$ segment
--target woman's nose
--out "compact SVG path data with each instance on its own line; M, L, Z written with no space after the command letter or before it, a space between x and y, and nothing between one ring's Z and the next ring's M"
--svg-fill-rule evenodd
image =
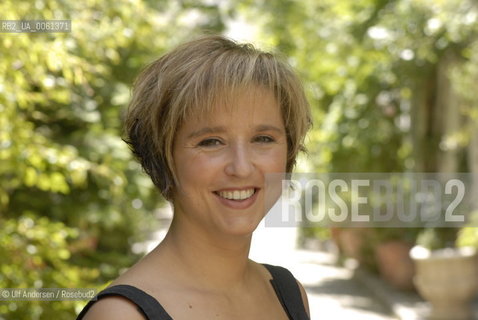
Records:
M231 146L230 151L230 155L226 165L225 170L226 174L233 176L240 177L246 177L250 175L254 169L251 152L247 146L242 144L237 144L239 145Z

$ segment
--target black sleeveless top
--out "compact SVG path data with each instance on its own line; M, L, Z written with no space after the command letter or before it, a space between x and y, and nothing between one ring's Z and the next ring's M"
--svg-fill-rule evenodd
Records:
M275 292L290 320L310 320L307 314L304 307L299 287L294 277L289 270L282 267L265 264L264 265L272 275L271 284L274 288ZM136 304L139 312L148 320L174 320L156 299L143 291L133 286L127 285L117 285L105 289L96 295L84 308L78 316L76 320L81 320L92 305L98 300L104 297L111 296L121 296Z

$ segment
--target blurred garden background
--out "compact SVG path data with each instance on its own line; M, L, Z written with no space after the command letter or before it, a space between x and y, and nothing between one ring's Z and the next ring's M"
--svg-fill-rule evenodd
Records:
M3 0L0 4L1 20L72 19L72 33L0 33L0 288L101 288L141 256L132 246L145 240L160 225L154 214L164 203L136 162L122 139L121 119L129 100L131 84L141 68L175 45L204 33L222 33L240 41L253 42L258 48L281 52L302 77L313 110L314 128L307 138L308 156L301 158L297 172L478 172L478 2L471 0L291 0L256 1L216 0L90 0L86 1L48 0ZM71 319L84 306L84 301L43 302L39 301L0 302L0 319ZM402 230L374 233L371 242L402 238L414 245L421 232ZM478 247L477 229L469 228L446 234L447 244L457 239ZM328 228L303 228L302 237L326 239L334 236ZM376 269L372 260L368 259L371 270Z

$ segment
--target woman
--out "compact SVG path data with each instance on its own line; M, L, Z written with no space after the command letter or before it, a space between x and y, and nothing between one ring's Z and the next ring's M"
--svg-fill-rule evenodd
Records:
M241 45L220 36L208 36L184 44L149 65L140 75L135 84L132 101L126 119L127 140L133 151L164 197L171 202L174 212L173 221L166 237L155 249L118 278L87 305L78 318L86 320L107 319L176 319L295 319L309 319L306 294L302 287L286 269L257 263L248 259L252 233L280 195L280 181L267 188L268 194L274 194L266 197L266 175L270 173L283 173L292 171L298 152L303 149L303 139L311 123L309 108L299 81L289 67L271 54L259 51L248 45Z

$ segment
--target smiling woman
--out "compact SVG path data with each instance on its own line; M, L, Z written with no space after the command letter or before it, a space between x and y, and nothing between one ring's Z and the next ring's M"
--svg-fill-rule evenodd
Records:
M137 79L125 124L128 143L144 168L162 194L173 206L174 218L166 237L155 249L118 278L85 307L77 319L105 319L309 319L305 291L288 270L277 266L258 264L248 258L252 234L261 220L281 194L279 190L273 199L265 196L265 176L269 173L283 173L292 171L298 152L303 149L303 139L311 124L309 108L300 82L288 65L270 53L264 53L249 45L242 45L220 36L208 36L184 44L149 65Z
M264 177L266 173L284 172L286 168L287 150L287 140L284 126L278 103L270 91L253 87L244 89L226 111L218 104L210 115L194 117L195 120L186 120L177 132L173 149L174 166L178 182L178 187L173 196L175 215L188 217L192 227L220 234L250 235L273 203L265 203L264 192Z

